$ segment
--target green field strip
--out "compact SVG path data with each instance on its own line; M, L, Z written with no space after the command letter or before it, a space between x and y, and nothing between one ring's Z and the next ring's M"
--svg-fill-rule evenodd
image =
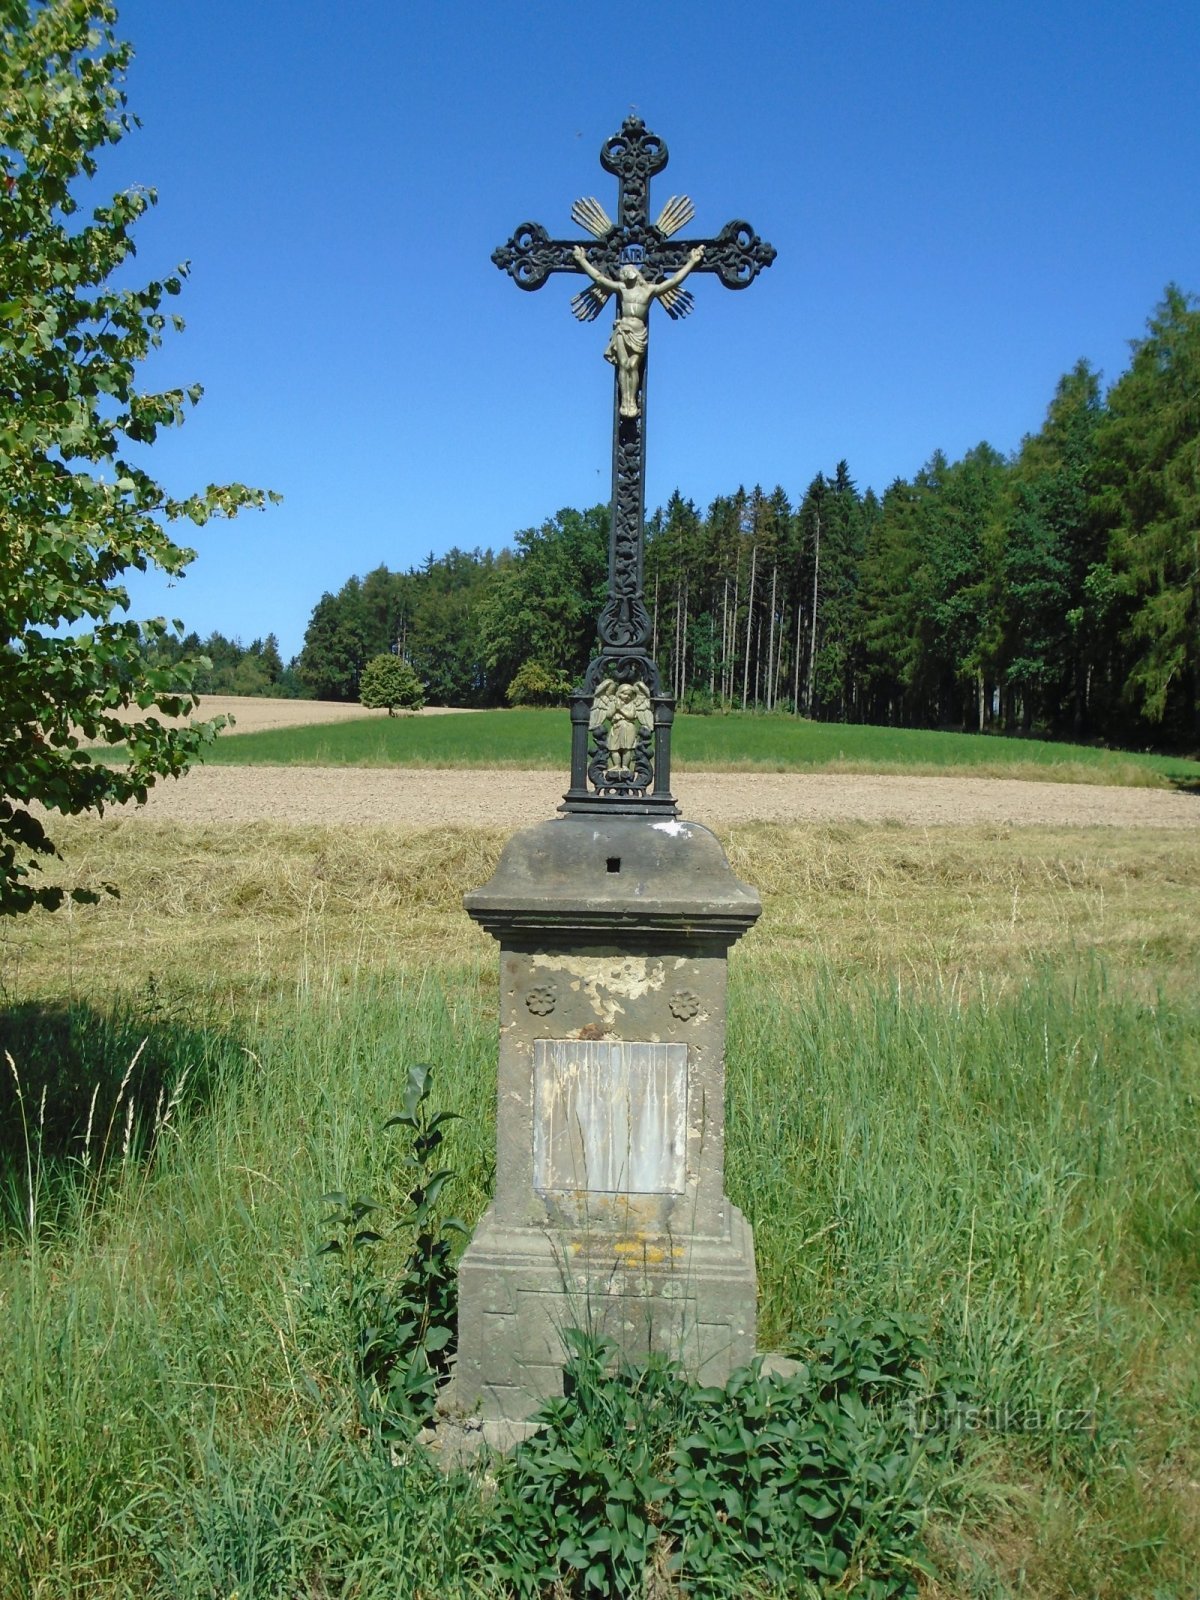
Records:
M933 774L944 771L1126 785L1200 785L1200 762L1183 758L1037 740L850 724L828 724L781 717L684 715L676 716L673 755L678 768L749 771L891 770ZM565 765L569 749L569 721L561 710L474 711L453 716L376 718L242 734L227 730L204 756L207 763L236 765L405 766L552 769Z

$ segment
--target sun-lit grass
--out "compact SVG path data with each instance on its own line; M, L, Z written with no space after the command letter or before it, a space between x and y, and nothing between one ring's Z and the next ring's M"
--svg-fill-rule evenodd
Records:
M884 771L925 775L952 772L983 776L1126 785L1200 784L1200 761L1014 738L812 722L780 716L733 715L719 716L678 715L674 724L673 759L680 769L873 772ZM221 736L204 758L211 763L386 766L390 764L531 769L561 767L570 738L567 714L557 709L472 712L452 717L374 719Z
M437 1103L462 1114L448 1129L449 1206L471 1223L487 1199L494 1145L496 947L461 912L461 893L487 877L503 839L497 831L170 827L138 818L69 824L62 834L73 872L122 884L122 898L0 928L0 1046L11 1052L21 1088L0 1055L0 1202L8 1232L0 1254L0 1600L229 1600L311 1595L446 1597L500 1595L475 1560L487 1489L471 1478L443 1481L417 1453L374 1451L355 1428L338 1329L321 1307L321 1194L336 1188L384 1201L384 1226L403 1188L394 1135L381 1132L413 1060L433 1062ZM735 869L763 892L763 922L733 952L730 999L728 1184L756 1226L762 1341L788 1350L839 1307L921 1318L980 1423L960 1517L936 1522L937 1598L1190 1596L1200 1564L1200 1173L1199 840L1149 831L753 826L723 836Z
M136 816L59 823L64 879L101 891L108 881L121 885L121 897L0 925L0 985L11 994L95 997L115 989L137 994L149 983L237 1005L316 975L345 982L403 961L477 959L492 945L462 911L462 894L489 877L505 838L502 830L299 827L258 821L238 828L160 823ZM761 890L765 915L741 948L790 967L822 965L892 981L959 985L1023 975L1034 964L1100 956L1129 982L1190 986L1200 965L1200 837L1174 831L980 826L917 830L891 824L753 825L718 830L737 873Z

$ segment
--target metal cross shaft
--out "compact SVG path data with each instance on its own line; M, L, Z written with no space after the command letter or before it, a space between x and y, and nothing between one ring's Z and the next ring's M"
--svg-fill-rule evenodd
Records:
M564 811L676 812L670 792L670 730L674 709L650 652L652 626L643 594L646 371L649 305L658 298L673 319L687 315L694 301L681 280L693 273L716 275L727 288L744 289L777 254L744 220L730 221L714 239L676 239L695 213L689 199L673 196L650 222L649 179L668 165L667 146L634 115L601 148L600 165L619 179L616 221L595 198L576 200L571 215L591 236L581 240L555 240L538 223L524 222L491 258L522 290L538 290L553 273L584 274L592 283L573 298L572 311L583 322L596 318L611 295L618 295L618 312L606 357L616 367L608 597L598 620L599 650L572 701L572 776Z

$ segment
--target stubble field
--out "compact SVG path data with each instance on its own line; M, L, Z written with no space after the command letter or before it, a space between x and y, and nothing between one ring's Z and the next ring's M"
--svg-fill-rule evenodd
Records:
M386 718L387 710L372 710L355 703L329 701L226 695L203 695L193 713L185 718L163 718L167 723L221 717L229 719L231 730L240 734L355 720ZM422 716L455 714L453 708L429 707L420 712Z
M671 785L685 817L716 827L758 822L857 822L924 827L995 825L1200 830L1200 796L1159 789L1052 783L1000 778L861 774L687 771ZM554 815L567 784L567 772L415 767L222 766L197 767L183 781L158 784L143 808L131 804L112 813L156 821L236 827L260 821L287 821L297 825L429 826L490 826L514 829Z

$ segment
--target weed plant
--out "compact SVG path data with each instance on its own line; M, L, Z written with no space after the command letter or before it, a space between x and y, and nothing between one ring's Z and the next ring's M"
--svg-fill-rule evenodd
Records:
M921 1538L931 1505L951 1503L961 1440L957 1430L925 1435L912 1422L932 1399L932 1354L916 1330L888 1317L872 1324L839 1315L813 1347L810 1360L788 1375L764 1370L761 1361L734 1373L724 1388L699 1388L669 1363L635 1367L619 1362L607 1342L571 1330L563 1399L547 1402L536 1418L542 1429L499 1468L482 1563L530 1600L550 1592L576 1595L642 1594L647 1571L678 1580L687 1595L737 1597L837 1590L872 1600L896 1600L917 1594L917 1577L928 1570Z
M385 1277L375 1266L375 1246L384 1243L384 1235L363 1223L382 1214L379 1203L339 1191L323 1196L323 1203L334 1208L323 1224L336 1230L319 1254L335 1258L340 1269L335 1301L346 1322L352 1356L352 1381L363 1423L388 1441L403 1438L432 1420L439 1386L447 1380L457 1339L457 1285L450 1236L469 1232L457 1218L437 1218L436 1210L443 1188L455 1177L452 1169L436 1165L445 1125L459 1114L430 1108L431 1072L427 1063L410 1068L400 1112L388 1118L383 1129L405 1128L410 1135L403 1162L410 1183L399 1225L413 1235L408 1255L399 1276Z

